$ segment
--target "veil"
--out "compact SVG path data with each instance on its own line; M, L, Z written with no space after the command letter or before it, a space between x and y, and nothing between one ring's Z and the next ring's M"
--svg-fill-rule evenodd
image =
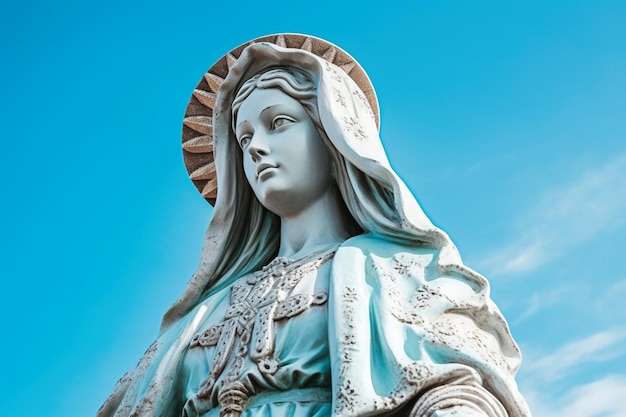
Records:
M241 151L237 145L231 126L231 104L240 86L252 76L269 68L280 66L293 66L307 71L317 84L318 110L325 134L341 158L343 176L337 182L347 208L365 233L370 233L420 246L425 246L440 250L439 265L442 271L449 269L461 270L473 279L483 281L479 275L463 265L457 250L446 233L432 224L408 188L391 167L379 137L375 114L362 91L348 74L337 66L305 50L281 47L268 41L248 45L233 65L219 88L212 116L214 142L213 147L215 170L219 187L213 216L206 233L199 266L180 297L165 314L162 326L163 330L187 313L212 291L228 285L244 274L259 268L271 259L277 247L277 220L254 199L245 178L241 164Z

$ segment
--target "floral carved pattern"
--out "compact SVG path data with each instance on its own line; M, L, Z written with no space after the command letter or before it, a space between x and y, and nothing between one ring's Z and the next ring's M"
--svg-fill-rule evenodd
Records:
M347 325L346 328L340 336L339 351L341 359L341 367L339 373L339 388L337 396L337 401L335 405L335 411L337 415L349 414L354 410L358 393L355 389L352 381L348 377L348 371L352 366L353 358L351 352L356 344L356 333L354 323L354 316L355 314L353 306L357 299L357 295L355 289L350 287L345 287L342 296L344 304L343 317Z
M343 119L346 131L350 133L353 138L361 142L365 142L367 139L367 135L365 131L358 121L353 116L347 116Z

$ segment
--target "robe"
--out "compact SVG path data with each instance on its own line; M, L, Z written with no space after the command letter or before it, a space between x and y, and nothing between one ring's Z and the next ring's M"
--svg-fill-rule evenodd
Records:
M437 265L438 252L432 248L408 245L371 234L365 234L347 240L337 249L331 264L327 305L328 311L328 342L330 369L330 415L338 417L409 415L428 417L456 410L466 415L523 417L531 415L513 379L520 360L520 354L500 313L489 297L489 288L485 279L467 268L442 274ZM227 288L212 295L159 337L133 371L124 376L97 416L182 416L185 400L181 372L190 344L211 311L216 311L231 289ZM288 402L288 396L282 395L275 404Z

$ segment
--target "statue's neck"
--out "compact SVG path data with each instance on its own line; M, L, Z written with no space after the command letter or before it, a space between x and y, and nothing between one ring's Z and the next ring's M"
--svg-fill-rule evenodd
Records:
M332 187L318 199L301 211L289 216L281 217L281 225L280 244L278 257L299 258L333 244L339 244L351 236L346 225L346 216L349 216L337 189Z

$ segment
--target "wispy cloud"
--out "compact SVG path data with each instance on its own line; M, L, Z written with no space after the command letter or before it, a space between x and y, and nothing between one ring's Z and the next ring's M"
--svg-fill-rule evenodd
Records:
M536 354L526 360L523 374L519 377L520 387L535 417L622 417L626 416L626 375L616 373L624 370L613 369L613 374L600 377L594 380L574 382L577 378L573 374L576 370L592 363L609 362L625 354L626 327L622 326L605 330L566 344L549 354ZM561 391L564 386L568 387L565 391Z
M610 375L592 382L573 387L560 397L548 397L537 389L532 389L524 393L535 417L622 417L626 416L626 378L621 375Z
M526 309L517 319L517 321L523 321L530 317L539 311L550 307L560 303L565 299L572 299L574 291L568 284L568 286L558 287L551 290L540 289L542 290L533 294L528 301L528 305Z
M483 261L480 269L488 271L490 276L531 271L561 256L570 249L600 234L621 227L626 221L626 155L621 155L598 169L584 173L575 181L545 192L536 205L518 218L516 223L519 227L520 233L515 240Z
M623 279L625 280L618 281L609 287L609 292L612 293L626 294L626 279Z
M599 332L580 340L574 341L563 346L552 353L538 357L526 362L525 374L532 376L533 381L540 382L552 382L564 378L577 367L590 362L605 362L626 354L626 349L623 342L626 338L626 327L618 327Z

